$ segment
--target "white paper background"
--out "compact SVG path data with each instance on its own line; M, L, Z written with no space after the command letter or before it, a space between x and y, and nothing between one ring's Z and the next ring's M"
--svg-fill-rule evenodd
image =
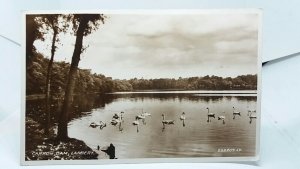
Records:
M263 69L262 119L261 130L261 160L257 166L253 165L237 164L213 164L205 163L183 164L150 164L110 165L100 166L102 168L111 168L116 169L131 168L197 168L201 167L208 168L266 168L279 169L284 168L291 169L300 167L300 130L299 94L300 78L299 80L300 68L300 57L295 57L271 64L267 64ZM235 0L220 1L186 0L182 1L178 0L156 1L126 0L111 0L107 1L101 0L91 0L84 5L83 1L32 1L0 0L0 17L1 21L0 34L19 42L21 41L21 10L30 9L96 9L100 8L109 9L136 8L238 8L247 7L256 8L260 7L264 9L264 30L263 53L264 61L297 52L298 46L300 39L300 13L297 8L300 3L294 0L284 2L279 0L265 1L254 0L250 1ZM0 123L0 168L22 168L19 166L20 146L20 120L21 66L21 48L14 44L0 37ZM26 167L29 168L70 168L70 166L45 166L43 167ZM84 166L86 168L100 168L97 166ZM83 166L71 166L74 168L82 168Z

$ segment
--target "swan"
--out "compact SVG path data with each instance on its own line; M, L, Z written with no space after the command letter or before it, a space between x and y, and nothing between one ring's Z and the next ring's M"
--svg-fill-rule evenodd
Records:
M123 111L117 114L116 112L113 116L113 118L116 119L120 119L118 118L122 119L123 117L124 112Z
M252 109L253 110L249 109L249 106L247 106L248 111L247 116L250 116L251 113L256 113L256 110Z
M209 113L209 108L208 107L206 108L208 111L208 117L212 117L215 118L215 114L213 113Z
M222 120L224 125L225 123L225 117L226 119L225 115L220 115L222 116L218 116L218 120ZM224 112L223 112L224 114L226 113Z
M123 132L122 122L120 122L119 125L119 131Z
M225 120L225 116L218 116L218 120Z
M252 114L252 111L249 117L250 119L250 125L252 123L252 119L256 119L257 117L257 116Z
M137 132L139 132L139 127L138 129L139 123L137 116L135 120L135 121L132 122L132 125L137 126Z
M93 122L88 126L94 128L95 128L99 126L100 125L94 122Z
M122 112L124 111L120 112L120 119L123 120L123 116L124 112Z
M241 112L237 111L235 111L235 107L233 107L233 115L237 115L241 116Z
M120 120L116 119L113 118L110 123L113 125L116 125L121 122Z
M106 127L106 123L105 123L102 121L100 121L99 125L100 129L104 129L102 128Z
M136 118L136 119L140 120L138 119L145 119L145 117L142 113L141 115L137 115Z
M143 117L151 116L151 114L146 112L143 112L141 115L145 116Z
M165 120L165 116L166 115L162 114L163 119L162 122L164 124L174 124L174 120Z
M249 117L251 113L256 113L256 110L250 110L248 109L247 117L248 115Z
M248 110L247 116L249 116L250 115L252 111L250 110Z
M137 118L136 120L131 123L134 125L139 125L139 122Z
M258 117L256 115L252 115L252 112L249 117L249 118L253 119Z
M180 117L180 120L185 120L186 119L185 114L185 113L184 111Z
M182 120L183 127L185 127L185 122L186 116L185 118L185 113L184 111L180 117L181 122Z
M113 116L113 119L119 119L120 117L116 112Z
M143 108L142 110L142 114L141 115L145 117L150 116L151 116L151 114L143 111Z

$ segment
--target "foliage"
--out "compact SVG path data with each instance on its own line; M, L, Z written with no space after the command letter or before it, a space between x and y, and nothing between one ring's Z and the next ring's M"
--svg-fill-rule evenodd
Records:
M27 59L34 54L32 53L36 51L36 49L33 44L35 40L40 39L40 40L44 40L44 36L43 38L44 33L38 30L42 27L42 24L36 21L36 19L37 15L26 15L26 53Z
M88 22L88 26L86 27L85 27L83 35L86 36L90 34L94 31L98 29L101 23L104 24L104 19L105 21L106 16L102 14L83 14L85 15L79 14L75 14L71 16L72 23L73 27L73 32L77 32L79 25L79 23L85 20L89 21Z
M75 94L86 93L103 93L119 91L148 90L156 89L167 90L256 90L257 86L257 75L243 75L233 78L229 77L225 78L214 76L195 77L183 78L179 77L178 79L172 78L148 79L139 79L135 78L128 80L111 79L111 77L107 77L101 74L92 73L90 69L78 69L76 77L75 87L74 89ZM49 59L45 58L40 53L35 53L31 60L30 64L27 67L26 85L27 95L38 94L44 93L45 87L46 70ZM52 81L51 88L52 95L56 96L58 93L62 93L65 88L68 71L70 67L70 64L63 61L61 62L53 62L53 68L51 77Z

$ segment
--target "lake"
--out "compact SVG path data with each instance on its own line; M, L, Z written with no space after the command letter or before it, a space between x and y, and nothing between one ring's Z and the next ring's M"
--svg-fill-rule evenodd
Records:
M116 157L120 159L133 158L201 157L254 156L256 147L256 119L251 121L247 114L249 110L256 110L256 106L257 96L256 91L153 91L150 92L141 91L137 92L123 92L111 93L99 96L81 96L74 99L74 109L82 115L73 117L68 126L69 136L75 138L82 140L92 149L96 149L97 145L101 147L108 146L111 142L115 146L116 152ZM115 113L119 113L123 110L123 122L115 126L110 124L111 119ZM135 126L132 124L136 116L144 112L152 114L146 117L144 122L139 119L139 125ZM104 122L108 125L102 129L89 127L92 122L99 123L100 120ZM162 113L167 120L174 120L174 124L167 125L163 125L162 120ZM233 118L233 107L242 114ZM208 112L207 107L211 113L215 113L215 118L208 119ZM99 151L99 159L109 157ZM183 111L186 119L183 121L179 119ZM225 121L218 120L218 116L225 116ZM231 148L230 152L222 151Z

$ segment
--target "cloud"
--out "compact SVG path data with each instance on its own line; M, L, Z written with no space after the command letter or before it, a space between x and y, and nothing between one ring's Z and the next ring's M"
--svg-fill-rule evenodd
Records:
M90 68L95 72L121 79L126 78L141 77L156 78L160 77L199 76L210 74L222 76L235 76L240 74L257 73L257 59L258 17L254 14L232 14L208 14L186 15L140 15L116 14L108 15L109 17L105 24L100 27L99 30L84 39L84 44L90 45L80 63L80 67L86 68ZM64 42L66 44L63 50L58 50L60 55L71 56L73 49L72 43Z

